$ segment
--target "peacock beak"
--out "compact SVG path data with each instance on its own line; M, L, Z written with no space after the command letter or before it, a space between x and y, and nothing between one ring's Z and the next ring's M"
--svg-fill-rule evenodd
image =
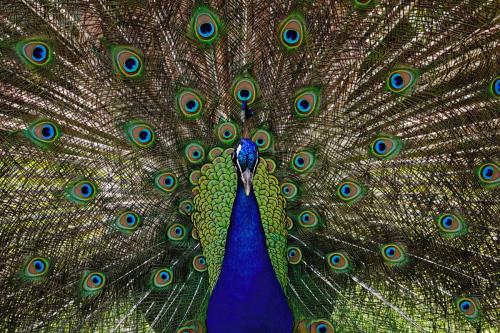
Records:
M244 186L245 192L247 196L250 194L252 188L253 174L249 169L247 169L241 174L241 178Z

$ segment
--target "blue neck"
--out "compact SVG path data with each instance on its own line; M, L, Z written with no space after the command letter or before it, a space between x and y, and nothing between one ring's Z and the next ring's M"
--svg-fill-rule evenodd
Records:
M222 267L219 278L211 296L208 307L207 320L208 333L250 333L259 332L288 333L292 332L293 318L284 293L277 279L268 254L265 237L255 196L253 190L248 197L245 193L243 186L239 181L236 196L233 206Z

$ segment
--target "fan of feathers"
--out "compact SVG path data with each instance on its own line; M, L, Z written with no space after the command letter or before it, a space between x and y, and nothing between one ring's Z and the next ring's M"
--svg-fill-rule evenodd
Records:
M253 185L270 261L293 316L293 332L499 332L500 229L500 78L499 69L500 12L497 0L282 0L164 0L2 0L0 12L0 332L216 332L207 327L207 308L223 263L229 222L245 212L232 212L241 171L238 156L242 138L252 139L258 152ZM242 271L260 259L251 255L238 264ZM245 295L235 287L231 295Z

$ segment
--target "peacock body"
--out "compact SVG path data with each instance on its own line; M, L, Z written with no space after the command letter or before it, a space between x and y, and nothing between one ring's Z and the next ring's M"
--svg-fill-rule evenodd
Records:
M295 1L53 1L11 0L0 3L0 187L1 191L0 254L0 330L7 332L241 332L325 333L336 332L498 332L500 303L498 230L500 169L498 43L499 13L496 1L385 1L379 0Z

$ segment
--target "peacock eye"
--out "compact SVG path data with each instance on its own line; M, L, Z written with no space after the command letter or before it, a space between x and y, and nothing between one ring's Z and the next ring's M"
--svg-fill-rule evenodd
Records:
M480 165L476 172L477 175L482 186L488 188L498 186L500 183L500 168L496 163L492 162L488 162Z
M311 170L313 167L316 161L315 157L311 152L305 151L300 151L295 154L292 158L292 169L297 172L300 173L305 173Z
M71 201L78 203L86 203L94 199L97 194L97 188L95 184L92 180L86 179L74 181L66 188L66 197Z
M193 201L190 199L185 199L179 203L179 212L184 215L189 216L190 216L193 210Z
M175 223L170 226L167 231L167 235L170 240L176 241L180 241L185 239L187 235L187 234L186 230L184 226L178 223Z
M242 76L236 79L232 86L232 94L236 102L241 105L245 101L247 105L251 105L255 100L257 96L258 92L258 88L256 83L254 79L247 75L246 76Z
M176 176L172 173L168 171L160 171L156 174L155 179L155 186L159 189L167 193L171 193L173 191L177 188L178 184Z
M200 93L192 89L185 89L177 94L177 106L181 113L185 118L190 120L197 119L202 115L203 101Z
M296 93L294 101L294 105L295 115L300 118L306 118L316 112L319 107L319 89L315 88L305 88Z
M195 270L199 272L203 272L207 270L208 268L207 262L205 257L202 255L198 255L193 258L193 266Z
M259 151L260 152L264 152L270 149L270 148L272 144L272 138L271 134L267 131L262 129L259 129L254 133L252 137L252 141L255 142L256 145Z
M194 35L199 42L206 44L210 44L214 42L217 38L219 34L220 26L219 20L216 14L206 7L200 7L193 13L192 24L192 28L194 32Z
M45 120L37 120L29 125L26 131L25 130L26 137L36 144L42 147L46 147L49 145L54 143L59 138L61 134L59 129L57 125L51 121Z
M198 185L198 182L201 176L201 171L199 170L194 170L190 173L189 178L189 180L190 184L194 186Z
M375 157L383 159L390 159L396 157L402 149L402 143L398 138L389 136L381 135L383 136L379 136L372 141L370 145L370 154Z
M25 264L22 272L22 276L23 280L28 281L37 281L42 279L48 274L50 265L49 260L41 257L36 257L31 259L27 262Z
M496 78L492 80L489 86L489 90L491 95L497 98L500 98L500 77L496 77Z
M185 156L190 163L194 164L198 164L203 163L203 162L205 158L205 150L202 145L196 142L191 142L193 143L190 143L185 147L184 152Z
M270 174L273 174L276 170L277 166L275 161L274 160L270 158L266 158L265 161L266 161L267 169Z
M350 269L350 260L348 256L343 252L333 252L328 254L327 254L326 258L329 266L333 271L340 273L348 272Z
M300 263L302 259L302 252L299 247L289 246L287 250L287 254L288 262L293 265L296 265Z
M337 186L337 196L343 201L347 203L353 203L357 201L363 197L365 193L364 187L360 184L350 180L346 180L342 182Z
M227 122L220 123L217 128L217 134L218 138L224 146L232 145L236 139L238 135L238 128L236 124L230 121L225 121Z
M288 50L293 50L297 48L302 44L304 36L305 27L304 20L300 15L296 14L292 14L283 21L280 25L279 34L280 40L283 46Z
M334 329L332 324L329 322L325 320L316 320L318 321L313 321L310 326L309 332L312 333L334 333Z
M288 200L291 201L295 201L293 200L297 199L299 190L297 185L291 181L287 181L280 185L282 195Z
M146 148L151 147L154 143L156 137L155 136L154 132L148 124L141 122L136 121L132 121L125 124L125 132L128 139L135 147L142 148Z
M463 296L456 299L456 303L459 311L469 320L473 320L478 318L480 313L479 302L476 298L467 296Z
M173 273L171 269L167 268L161 268L153 271L151 277L151 287L155 290L161 290L169 286L173 281Z
M131 48L123 46L113 46L112 51L113 61L116 72L123 77L128 78L136 78L140 77L143 73L143 62L142 57L139 52Z
M96 295L101 292L104 287L106 283L106 277L103 273L99 272L85 272L82 279L81 286L82 292L84 296L92 296Z
M130 234L134 232L139 226L142 221L142 217L138 214L132 211L126 211L124 212L123 212L117 217L115 221L115 225L118 229L119 230L127 234Z
M390 244L383 245L381 248L381 253L385 262L390 265L399 266L405 264L408 260L407 254L401 246L395 243L388 243Z
M32 40L30 41L21 41L16 44L16 50L20 58L30 67L35 68L39 68L43 67L47 65L52 61L53 57L52 49L47 42L39 40Z
M301 226L306 228L310 228L315 227L321 222L319 214L314 210L310 209L303 211L299 213L298 217L298 221Z
M410 91L410 90L414 85L416 81L417 77L417 71L410 69L397 69L390 72L388 76L386 86L389 91L402 94Z
M467 233L467 226L460 215L456 214L448 213L438 215L437 220L437 224L439 228L440 232L443 237L451 238L459 236Z

